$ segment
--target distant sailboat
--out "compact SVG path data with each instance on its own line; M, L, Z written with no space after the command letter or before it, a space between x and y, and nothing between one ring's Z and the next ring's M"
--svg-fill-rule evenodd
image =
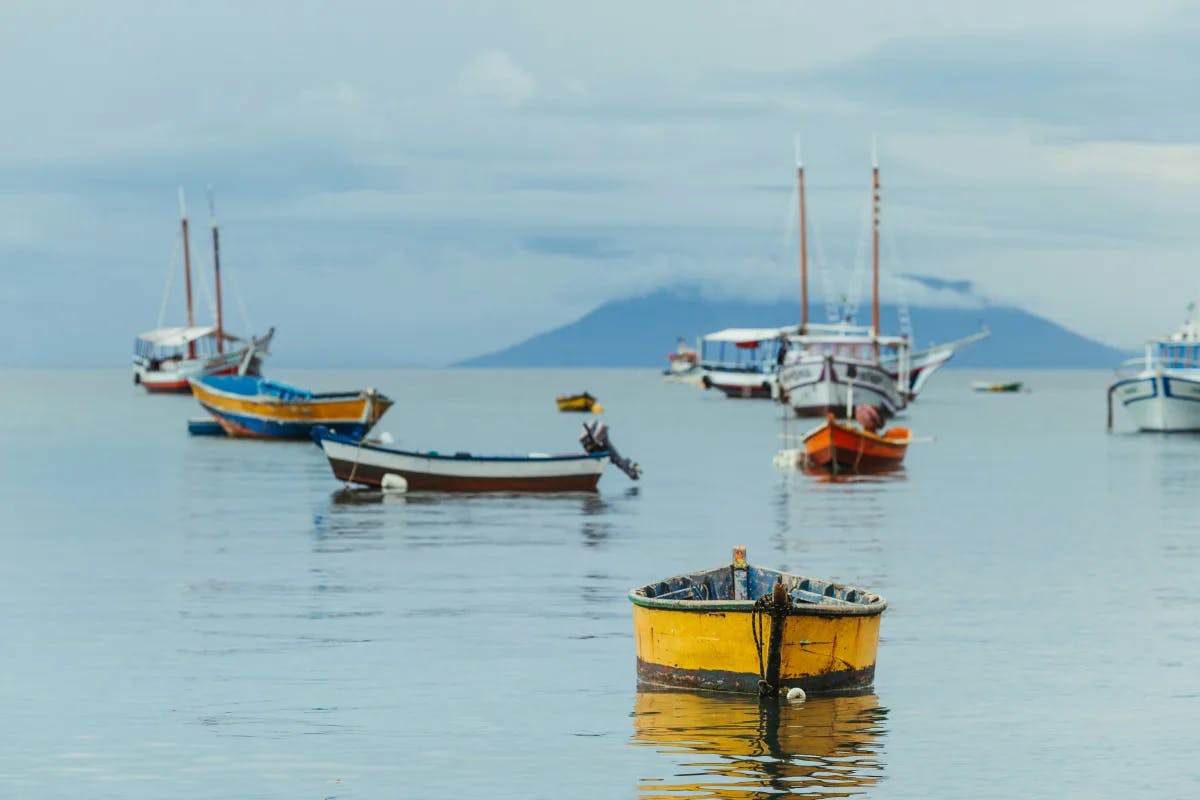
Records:
M831 413L840 414L846 409L849 382L853 381L861 400L876 408L884 416L894 415L908 403L912 385L910 344L906 336L880 336L879 294L880 181L878 161L873 157L871 194L872 260L872 324L868 327L841 323L820 325L808 323L806 233L804 193L804 168L797 151L797 180L800 214L801 294L802 314L799 332L788 339L789 353L780 366L778 376L780 397L791 406L796 416L823 416Z
M805 175L798 145L796 149L800 271L801 275L801 320L798 326L751 329L728 329L705 335L701 340L700 365L704 387L722 390L728 397L787 399L800 416L818 416L844 408L846 369L853 363L864 399L891 415L916 398L930 377L959 350L990 335L987 329L955 341L935 344L921 351L911 351L911 331L907 325L907 306L902 304L902 330L899 336L881 336L879 318L879 170L877 160L873 162L872 208L873 272L872 325L863 326L844 321L820 324L809 322L807 230ZM826 372L826 355L836 356L832 376ZM831 301L827 300L831 316L835 314Z
M179 189L186 294L187 326L163 327L161 314L158 327L136 337L133 359L133 381L152 393L184 393L192 391L188 380L215 375L258 374L261 356L267 354L274 327L262 336L245 339L229 334L223 327L218 228L210 194L216 299L216 318L214 326L196 326L194 317L192 289L188 219L183 190Z

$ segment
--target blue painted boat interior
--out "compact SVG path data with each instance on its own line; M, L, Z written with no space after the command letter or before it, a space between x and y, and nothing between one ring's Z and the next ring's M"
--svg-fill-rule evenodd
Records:
M775 570L749 565L746 570L747 600L752 601L771 593L777 578L782 578L794 603L836 605L869 605L880 600L879 596L857 588L818 579L792 575ZM692 600L733 600L733 567L726 566L713 569L669 578L663 581L642 587L634 592L648 598L683 601Z
M444 453L436 450L420 451L402 450L384 446L380 442L370 440L362 441L358 437L331 430L325 425L313 427L311 435L317 445L326 440L386 453L425 458L456 460L523 462L532 461L560 461L607 458L610 454L606 451L590 453L548 454L495 454L483 455L462 451Z
M201 383L217 391L248 397L271 397L284 402L301 401L354 397L359 396L359 391L316 393L275 380L249 376L210 376L202 379Z

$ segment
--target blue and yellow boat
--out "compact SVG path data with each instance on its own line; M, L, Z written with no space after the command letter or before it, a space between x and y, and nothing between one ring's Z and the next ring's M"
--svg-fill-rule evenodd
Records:
M247 376L211 376L190 381L193 394L198 401L215 419L227 435L237 437L292 439L309 439L314 427L320 426L356 439L363 438L393 404L389 398L373 389L348 392L316 393L271 380Z
M868 590L751 565L745 561L745 548L738 547L730 565L677 576L631 590L639 680L646 685L776 695L795 687L816 694L856 693L868 690L873 684L881 616L887 604L884 598Z

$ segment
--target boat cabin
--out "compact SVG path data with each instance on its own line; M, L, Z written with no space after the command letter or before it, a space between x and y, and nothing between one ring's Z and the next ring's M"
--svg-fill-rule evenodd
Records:
M158 369L166 362L178 362L193 358L205 359L219 354L217 328L212 326L183 327L161 328L141 334L135 340L134 356L136 360L152 370ZM224 339L226 343L241 341L236 337L226 333Z
M701 340L700 362L703 369L733 372L772 373L776 370L780 349L787 336L795 334L798 328L794 326L783 328L751 329L727 329L706 335Z
M1149 344L1147 348L1147 359L1168 369L1200 369L1200 341L1189 341L1157 340Z
M870 327L840 323L836 324L808 324L804 333L789 337L789 347L793 352L802 353L806 356L833 356L839 359L868 362L875 362L878 348L889 350L891 359L910 348L907 337L887 336L876 336Z

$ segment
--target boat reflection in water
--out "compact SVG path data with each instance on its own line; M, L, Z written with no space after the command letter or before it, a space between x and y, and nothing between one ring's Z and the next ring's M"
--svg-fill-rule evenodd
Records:
M816 798L851 797L865 792L882 778L883 765L880 754L887 713L874 694L817 698L793 705L785 701L760 703L756 697L652 689L642 686L635 697L633 744L658 748L661 753L678 756L674 778L646 779L639 787L640 798L762 798L784 794Z

